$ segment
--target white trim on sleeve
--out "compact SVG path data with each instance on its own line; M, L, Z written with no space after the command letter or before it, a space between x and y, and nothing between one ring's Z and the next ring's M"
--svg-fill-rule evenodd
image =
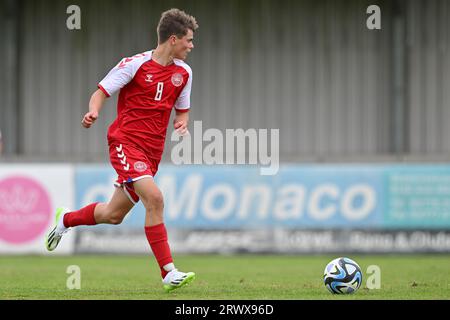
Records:
M123 58L106 76L98 85L107 96L111 96L122 88L126 85L132 80L139 69L144 63L150 60L152 55L152 51L148 51L131 57Z
M184 62L183 61L178 59L174 59L174 63L177 65L182 67L188 72L189 76L187 83L180 94L174 106L177 111L188 111L190 108L190 100L192 84L192 70L189 65L188 65Z

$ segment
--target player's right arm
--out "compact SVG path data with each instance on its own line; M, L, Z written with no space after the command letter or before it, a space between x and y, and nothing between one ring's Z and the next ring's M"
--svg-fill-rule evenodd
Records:
M89 104L89 112L83 117L82 124L85 128L89 128L97 119L106 99L122 88L132 80L139 67L150 57L145 53L134 56L130 58L123 58L107 75L98 85L98 90L95 91L91 97Z
M103 91L99 89L92 94L89 104L89 112L85 114L82 120L82 125L86 128L90 128L92 124L96 121L101 110L107 97Z

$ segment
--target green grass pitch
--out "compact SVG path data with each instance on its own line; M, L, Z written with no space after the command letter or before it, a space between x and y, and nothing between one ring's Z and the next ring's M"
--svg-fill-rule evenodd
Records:
M405 300L414 299L450 299L450 255L346 255L359 263L363 272L363 284L356 294L346 296L330 294L323 284L322 278L325 265L338 256L332 255L300 255L296 256L276 255L175 255L175 264L183 271L195 271L197 276L196 280L188 286L168 293L163 290L157 266L152 256L73 255L75 256L0 256L0 299L147 299L156 300L179 299L187 300L196 299L224 300L245 299L305 300L310 299L397 299ZM381 289L366 289L366 281L369 276L366 272L369 265L378 265L381 270ZM78 265L81 271L81 289L68 290L66 283L71 274L66 273L69 265Z

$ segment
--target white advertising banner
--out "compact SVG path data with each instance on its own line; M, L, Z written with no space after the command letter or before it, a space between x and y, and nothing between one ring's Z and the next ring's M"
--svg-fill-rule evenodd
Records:
M45 249L45 236L54 224L54 216L57 207L61 206L72 208L74 204L74 169L72 165L54 164L16 164L12 165L2 164L0 168L0 254L71 254L74 250L75 230L71 230L64 238L56 250L50 253Z

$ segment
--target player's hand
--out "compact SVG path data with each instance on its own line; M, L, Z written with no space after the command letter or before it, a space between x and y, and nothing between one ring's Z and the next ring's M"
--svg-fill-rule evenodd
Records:
M185 136L189 134L187 127L187 122L185 121L177 121L179 122L174 121L174 128L179 135L181 136Z
M98 116L98 112L93 111L89 111L91 112L86 113L82 120L82 123L83 127L88 128L90 128L93 123L97 120Z

